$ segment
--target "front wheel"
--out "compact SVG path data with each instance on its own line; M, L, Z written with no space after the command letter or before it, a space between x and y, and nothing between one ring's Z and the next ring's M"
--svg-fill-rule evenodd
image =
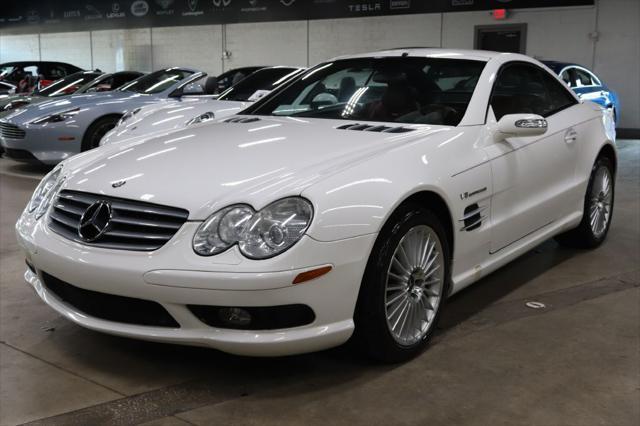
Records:
M119 118L115 117L104 117L97 120L88 127L82 142L81 151L83 152L98 147L102 137L117 125Z
M418 354L425 348L436 327L447 294L450 258L446 234L440 221L432 212L416 206L405 206L395 213L380 234L369 259L361 287L355 319L356 323L356 337L370 356L385 362L399 362L409 359Z
M612 217L614 202L614 171L611 160L606 157L599 157L593 166L584 202L584 211L582 220L578 227L556 237L557 241L563 245L578 248L594 248L600 245L605 239L609 229Z

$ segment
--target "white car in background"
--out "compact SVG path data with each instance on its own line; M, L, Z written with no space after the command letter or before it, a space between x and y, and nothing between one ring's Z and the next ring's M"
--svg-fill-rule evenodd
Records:
M205 122L218 118L234 115L272 91L290 81L297 76L304 72L305 68L281 66L263 68L254 72L219 95L214 97L208 96L192 96L164 100L163 102L134 109L123 116L116 127L106 134L102 139L100 145L143 139L152 137L191 125ZM187 88L193 92L197 92L197 88ZM192 85L200 84L195 81Z
M338 58L316 66L280 90L249 107L242 114L179 130L138 144L105 146L66 160L43 179L17 223L17 237L29 265L24 277L46 304L71 321L94 330L148 340L207 346L236 354L272 356L316 351L342 344L353 336L371 356L386 361L403 361L419 353L429 343L447 298L553 236L564 244L595 248L604 241L611 222L617 161L612 118L594 103L583 102L543 64L524 55L444 49L398 49Z

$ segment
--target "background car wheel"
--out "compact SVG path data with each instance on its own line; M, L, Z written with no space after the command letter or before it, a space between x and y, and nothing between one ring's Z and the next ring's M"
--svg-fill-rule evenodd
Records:
M81 149L82 152L98 147L100 141L105 134L115 127L119 119L117 116L101 118L92 123L87 130L83 139Z
M557 241L563 245L576 248L594 248L600 245L605 239L609 229L612 217L614 202L615 177L611 160L601 155L593 166L584 202L584 212L582 220L578 227L556 237Z
M448 291L450 256L446 234L440 221L433 213L420 207L409 205L399 209L391 218L380 233L370 256L362 282L355 317L355 341L370 356L383 362L399 362L412 358L425 348L436 327Z

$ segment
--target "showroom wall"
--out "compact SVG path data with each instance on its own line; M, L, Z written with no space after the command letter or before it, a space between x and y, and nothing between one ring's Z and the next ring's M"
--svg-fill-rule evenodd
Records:
M184 65L202 69L212 74L241 65L268 64L311 65L336 55L400 46L430 46L458 48L473 48L474 26L504 23L527 23L527 55L580 63L594 69L620 95L622 104L621 127L640 129L640 0L597 0L596 6L512 10L506 21L495 21L487 11L318 20L155 28L21 35L0 35L0 62L25 59L54 59L69 62L85 68L99 68L105 71L132 69L146 71L172 65ZM223 51L231 52L231 56L223 60Z

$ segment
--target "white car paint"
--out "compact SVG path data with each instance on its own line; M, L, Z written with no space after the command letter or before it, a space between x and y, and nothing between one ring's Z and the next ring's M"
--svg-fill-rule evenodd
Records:
M174 131L185 127L189 121L203 114L213 113L217 119L233 115L243 110L253 102L230 101L216 100L209 96L186 97L165 100L156 104L143 106L131 119L108 132L101 141L99 145L105 145L127 141L133 141L143 138L147 139Z
M499 67L510 61L538 62L523 55L440 49L414 49L366 54L359 57L402 56L452 57L487 61L466 113L458 126L406 125L416 131L398 134L355 131L336 129L346 121L311 118L256 116L261 120L245 123L216 119L143 142L137 140L109 145L80 154L63 163L64 188L188 209L189 219L166 245L155 251L142 253L93 247L64 238L48 229L47 215L38 220L26 210L16 225L18 240L35 271L27 270L25 278L47 304L69 319L85 327L109 333L150 340L207 346L238 354L269 356L315 351L344 343L352 335L354 309L364 270L377 235L394 210L411 195L426 191L439 195L447 206L453 227L452 293L459 291L547 239L578 224L583 216L583 202L592 165L603 146L615 144L611 118L592 103L579 103L547 118L548 130L540 136L510 137L496 121L488 101ZM240 202L259 209L280 198L300 195L312 202L315 214L307 233L292 249L264 261L245 258L236 246L211 258L195 255L191 238L202 221L219 208ZM173 329L116 323L88 316L56 297L43 285L42 270L81 288L159 302L182 327ZM244 331L204 326L186 307L189 303L228 306L266 306L292 303L304 303L314 310L317 319L307 326L269 331ZM467 233L461 224L465 208L474 202L485 209L486 218L479 229ZM296 286L291 281L298 273L331 264L331 273ZM124 180L126 185L115 188L113 184Z

